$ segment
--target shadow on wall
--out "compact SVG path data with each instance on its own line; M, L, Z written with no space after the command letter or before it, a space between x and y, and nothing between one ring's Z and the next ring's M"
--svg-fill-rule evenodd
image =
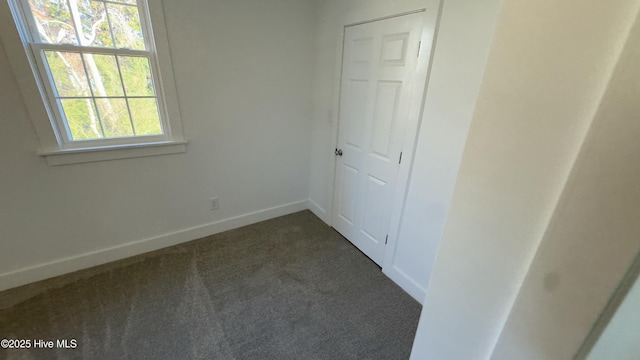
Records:
M518 351L523 351L523 359L584 359L611 314L615 300L606 307L609 300L640 250L640 194L637 181L640 177L640 121L640 104L638 97L640 89L640 23L636 18L578 157L549 226L540 246L492 359L509 359ZM603 308L605 312L589 336L588 335Z

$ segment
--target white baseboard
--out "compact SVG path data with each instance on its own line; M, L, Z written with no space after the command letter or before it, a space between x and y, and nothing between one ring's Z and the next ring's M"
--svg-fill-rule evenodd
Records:
M65 258L42 264L0 274L0 291L92 267L123 259L137 255L190 241L277 217L308 209L326 223L330 224L328 212L311 199L295 202L261 210L218 221L180 230L141 240ZM381 271L419 302L423 303L426 293L425 289L400 270L393 266L387 266Z
M307 198L307 205L308 209L324 222L329 225L331 225L329 214L328 212L313 200L309 198L308 200Z
M392 265L393 266L383 267L382 272L399 286L422 305L426 296L426 290L415 281L402 271L398 269Z
M171 246L190 241L240 227L307 209L309 200L300 201L269 208L218 221L157 236L117 246L57 260L47 263L29 267L6 273L0 274L0 291L88 268Z
M383 267L382 272L399 286L421 304L423 303L426 295L426 290L401 270L392 265L391 266ZM308 209L313 212L316 216L329 225L331 225L330 216L329 212L327 211L314 201L311 199L307 199L307 205Z

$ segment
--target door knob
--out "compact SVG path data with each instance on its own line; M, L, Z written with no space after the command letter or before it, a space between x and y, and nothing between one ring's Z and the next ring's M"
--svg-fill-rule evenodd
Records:
M334 152L336 156L341 156L343 155L343 151L340 149L336 148Z

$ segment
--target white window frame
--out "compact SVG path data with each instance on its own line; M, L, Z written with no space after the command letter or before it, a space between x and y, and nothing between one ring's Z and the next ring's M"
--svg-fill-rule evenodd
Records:
M136 50L90 47L75 45L43 44L34 41L31 32L35 27L27 0L0 0L0 32L11 66L15 73L29 113L41 143L39 154L45 157L50 165L57 165L176 153L186 151L186 143L183 133L162 7L160 0L137 0L139 14L146 50ZM74 141L71 140L60 110L56 102L52 79L43 58L43 49L52 50L127 55L137 55L149 58L152 75L163 131L162 135Z

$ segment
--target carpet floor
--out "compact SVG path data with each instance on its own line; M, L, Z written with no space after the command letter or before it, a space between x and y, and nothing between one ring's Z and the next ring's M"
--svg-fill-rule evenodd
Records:
M0 339L31 339L31 349L0 349L1 359L346 359L408 359L421 309L420 305L384 275L377 266L340 235L307 210L91 269L29 285L32 295L0 310ZM34 349L34 340L52 340L75 339L76 349ZM21 288L0 292L7 301L21 293Z

